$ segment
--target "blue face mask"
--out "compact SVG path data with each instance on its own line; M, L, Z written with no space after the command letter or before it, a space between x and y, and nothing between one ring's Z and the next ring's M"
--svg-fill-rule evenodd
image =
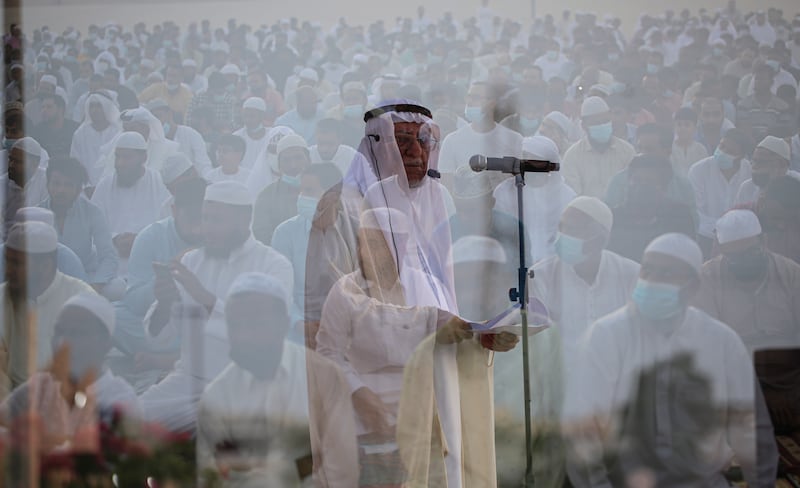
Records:
M467 121L471 122L475 122L480 121L483 117L482 109L478 106L467 106L464 111L464 115Z
M363 113L363 109L362 105L347 105L343 107L343 115L345 118L356 119L360 118Z
M559 56L559 51L551 50L547 50L546 55L547 59L553 61L557 60Z
M301 182L299 177L286 175L284 174L285 175L281 175L281 181L294 188L299 188Z
M607 123L590 126L588 128L588 135L591 140L596 143L601 144L607 144L611 139L613 132L613 127L611 122L607 122Z
M164 123L163 126L163 130L165 135L168 135L170 130L171 130L171 125L168 123Z
M733 157L717 148L714 153L714 157L720 169L724 170L728 170L734 167L734 159Z
M584 252L584 247L585 241L581 239L559 232L555 242L555 250L560 259L566 264L571 266L580 263L586 259L586 255Z
M655 64L649 63L646 66L646 72L649 74L655 74L659 72L660 68L661 67Z
M620 58L619 53L615 52L613 52L608 54L608 60L614 62L619 60Z
M3 141L3 147L8 151L10 151L12 147L19 139L14 139L4 138Z
M313 219L319 200L315 198L303 195L299 195L297 201L297 211L299 216L304 219L309 220Z
M632 299L638 310L645 318L652 320L664 320L678 315L684 308L680 295L680 287L674 285L662 283L656 283L640 279L639 278L632 294Z

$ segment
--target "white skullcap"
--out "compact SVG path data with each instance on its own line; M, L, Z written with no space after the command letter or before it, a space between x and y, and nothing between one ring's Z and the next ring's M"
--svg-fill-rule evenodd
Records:
M379 230L390 231L395 234L407 234L411 231L408 217L402 212L394 208L386 207L378 207L365 210L362 212L360 220L360 228L365 229L375 229Z
M213 183L206 188L204 201L221 203L225 204L241 206L253 206L252 197L250 192L246 186L236 181L229 180Z
M581 110L580 115L582 118L585 117L599 114L608 113L610 110L605 100L599 97L595 96L591 96L584 100L581 106Z
M155 66L155 64L153 60L146 58L145 58L140 61L140 66L143 66L147 68L153 69Z
M356 81L351 81L344 84L342 88L342 93L350 91L358 91L366 94L366 89L363 83Z
M597 83L591 86L589 90L590 92L593 91L598 91L606 96L610 96L612 92L612 90L609 86L602 84Z
M18 69L24 70L25 68L23 64L17 63L12 63L9 69L11 71Z
M727 45L725 41L723 39L719 38L711 42L711 46L719 46L726 47Z
M8 248L23 252L42 254L56 252L58 245L58 237L56 231L53 226L39 221L27 221L14 224L9 231L5 244Z
M492 181L485 174L473 172L469 166L461 166L456 169L453 185L453 197L460 199L478 198L492 193L493 189Z
M686 235L679 233L667 233L656 238L648 245L644 251L645 256L649 252L664 254L675 258L688 264L699 274L703 264L703 259L702 252L696 242Z
M40 79L40 83L46 83L50 84L54 86L57 86L57 80L55 76L51 75L43 75Z
M147 81L152 83L153 82L159 82L164 81L164 77L163 76L160 72L156 71L154 71L148 75Z
M183 67L187 67L196 68L197 66L197 62L193 59L188 58L190 59L187 59L183 60L182 65Z
M153 118L153 116L151 112L145 108L141 107L125 110L120 114L124 121L131 122L137 122L145 124L149 124Z
M40 158L42 153L42 149L40 145L36 140L31 137L23 137L15 142L12 146L12 149L20 149L25 153L34 157Z
M69 298L63 305L60 313L69 308L79 308L88 312L98 319L107 329L109 335L113 335L115 326L115 309L107 299L102 296L95 293L83 292Z
M264 273L258 272L246 272L237 276L227 292L226 301L237 295L252 293L269 296L278 299L286 305L288 311L289 293L285 286L275 278Z
M366 64L370 61L369 60L368 56L364 54L355 54L352 59L354 64Z
M727 212L720 218L716 221L716 233L717 241L722 244L760 235L762 231L759 220L755 213L749 210L739 209L735 209Z
M522 147L522 151L531 154L534 159L546 160L552 163L560 163L560 156L558 148L554 141L547 137L543 136L531 136L523 138Z
M216 41L211 43L210 48L213 51L219 52L223 52L227 53L229 51L229 47L227 43L223 41Z
M54 214L51 210L40 207L24 207L19 209L18 209L15 215L15 222L37 221L42 222L54 227L55 223Z
M139 132L128 131L120 134L116 144L116 149L124 149L147 150L148 146L143 136Z
M303 68L298 74L299 78L310 80L317 82L319 81L319 77L317 72L313 69L309 68Z
M545 116L544 120L549 120L555 123L563 131L566 136L570 135L573 129L573 124L566 115L561 112L557 111L553 111Z
M566 208L573 208L582 212L600 224L606 231L610 232L613 224L613 214L609 207L601 200L595 197L583 196L579 196L571 201Z
M247 108L258 110L266 113L267 108L266 103L263 98L257 97L250 97L244 101L242 109L249 109Z
M473 262L491 262L503 264L507 262L507 257L505 251L499 241L493 238L483 236L471 235L460 238L453 244L452 253L453 264Z
M756 147L768 150L782 158L788 161L791 159L791 151L789 146L784 139L773 136L766 136Z
M231 75L231 74L239 76L241 75L241 72L237 65L230 63L225 65L220 69L220 73L224 75Z
M180 176L194 166L185 154L181 152L177 152L167 157L161 170L161 177L164 184L169 184L176 180Z
M279 156L284 150L294 147L300 147L308 150L307 144L303 137L297 134L288 134L281 138L277 145L276 152Z

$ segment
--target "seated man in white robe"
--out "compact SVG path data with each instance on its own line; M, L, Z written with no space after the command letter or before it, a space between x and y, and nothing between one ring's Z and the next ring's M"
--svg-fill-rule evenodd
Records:
M45 169L40 166L44 151L38 143L32 137L24 137L13 144L8 154L8 172L0 177L0 204L3 210L3 236L7 232L9 227L14 223L17 210L24 207L36 206L48 197Z
M202 247L188 252L166 265L156 266L154 290L155 300L144 319L145 336L156 346L180 343L180 358L172 372L159 383L149 389L141 396L146 418L161 423L171 431L195 431L197 403L205 385L219 374L229 362L229 347L223 314L224 298L233 281L243 272L258 271L275 277L286 287L287 293L292 293L293 271L289 261L273 249L255 240L250 230L252 215L252 198L246 186L236 182L226 181L209 185L206 190L202 210ZM172 315L173 304L183 305L189 315ZM198 306L200 310L199 316L191 312Z
M261 98L255 97L251 97L243 102L241 115L244 126L234 132L233 135L240 137L246 142L246 149L241 164L242 167L249 170L253 167L258 157L265 149L269 140L267 136L268 134L268 128L264 126L264 121L267 109L266 102Z
M93 293L81 293L72 297L63 304L55 322L52 336L53 362L49 369L35 374L27 381L15 389L0 406L0 425L13 428L16 422L25 422L31 414L41 419L40 446L45 453L61 446L79 451L99 453L100 425L122 417L138 418L141 414L138 400L131 386L123 380L114 376L103 364L110 349L114 325L114 311L112 305L104 298Z
M198 416L198 468L202 478L209 472L224 478L223 486L309 486L353 488L357 485L358 471L354 416L344 376L335 364L300 345L285 340L290 324L291 298L279 280L261 273L249 272L239 275L229 289L225 302L225 317L230 345L231 363L206 388L200 400Z
M567 456L570 480L574 486L622 486L645 478L653 486L729 487L723 473L735 457L749 486L771 486L775 483L777 455L769 421L756 415L763 400L756 384L751 360L743 343L732 329L688 304L700 285L702 254L699 246L687 236L680 234L665 234L652 241L645 251L638 280L631 297L632 302L595 322L587 332L571 380L567 384L564 418L564 428L570 439L571 456Z
M88 185L92 187L96 186L105 169L97 164L101 155L101 148L108 143L122 131L122 124L119 118L119 110L112 98L106 91L91 93L86 100L86 117L73 135L71 147L69 156L78 160L86 168L89 180Z
M129 256L132 244L136 236L144 227L158 220L161 206L169 195L158 173L146 166L147 156L147 143L138 132L123 132L116 141L114 171L101 179L94 192L91 201L99 207L109 225L113 242L120 257L126 260Z
M0 382L0 397L4 397L8 386L14 388L28 379L34 372L31 367L45 368L52 358L51 342L56 317L64 303L71 297L82 292L92 293L93 289L82 281L65 275L57 270L57 252L58 238L54 227L39 221L28 221L13 225L5 242L4 257L6 265L5 274L6 281L0 285L0 299L2 303L2 339L0 343L0 372L8 377L10 383Z

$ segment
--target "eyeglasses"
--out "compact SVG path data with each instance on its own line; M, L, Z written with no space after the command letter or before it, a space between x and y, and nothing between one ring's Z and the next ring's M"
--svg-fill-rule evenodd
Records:
M397 133L394 137L400 151L405 152L411 149L415 141L419 144L422 149L429 152L435 150L438 146L439 141L435 138L429 135L416 136L410 133Z

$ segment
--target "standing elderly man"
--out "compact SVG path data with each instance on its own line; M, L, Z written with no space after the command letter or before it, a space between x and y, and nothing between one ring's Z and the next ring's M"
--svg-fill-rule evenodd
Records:
M144 319L145 335L154 345L169 346L179 341L181 347L180 358L173 371L159 383L153 386L141 396L146 418L162 423L166 428L175 431L195 431L197 403L205 385L219 374L228 363L229 344L223 315L224 301L230 286L239 275L247 271L258 271L274 277L284 285L286 294L290 296L293 284L293 270L288 260L273 249L255 240L250 230L252 215L252 198L248 189L242 184L230 180L209 185L206 189L202 211L202 246L169 263L156 265L154 290L155 300ZM200 306L206 319L198 317L199 323L171 314L172 304Z
M58 237L54 228L44 222L30 221L16 224L12 227L5 242L6 280L0 287L3 311L3 327L0 345L0 369L10 382L11 389L27 380L35 371L28 369L32 366L38 369L45 367L52 358L51 342L56 317L64 303L71 297L82 292L94 293L90 286L81 281L63 274L57 269ZM3 384L2 389L9 385Z
M406 100L388 101L365 114L366 132L359 147L360 158L355 160L342 184L322 196L311 231L306 269L306 307L307 335L315 337L317 350L351 369L348 378L359 422L359 442L363 449L361 486L396 484L406 479L412 484L427 487L429 476L443 476L448 486L493 486L496 481L493 462L494 456L491 428L489 349L503 351L513 348L518 338L510 334L485 335L476 341L463 320L450 318L457 312L445 189L437 180L439 130L427 108ZM354 339L350 345L344 342L343 331ZM466 399L462 409L459 392L462 387ZM381 327L382 316L394 326ZM481 445L482 449L469 450L466 445ZM387 371L371 370L386 365ZM431 425L442 425L432 433Z
M114 171L101 179L92 196L91 202L99 207L109 225L115 246L120 257L127 259L136 234L148 225L158 220L160 208L169 195L157 172L146 166L147 154L147 143L140 133L132 132L123 132L116 141Z
M701 250L693 240L683 234L666 234L657 238L646 248L638 280L627 305L595 322L589 329L581 347L573 381L568 382L564 418L573 453L568 459L570 480L574 486L612 486L631 484L644 475L655 486L729 486L723 474L734 455L749 486L766 486L775 480L776 452L768 422L762 423L756 417L757 404L761 399L750 358L740 338L727 326L689 305L699 286L703 262ZM757 439L757 432L768 436Z
M562 172L566 181L578 194L600 198L604 197L612 177L627 166L635 154L634 148L627 142L613 135L610 110L607 103L602 98L593 96L585 99L581 107L581 119L586 135L566 151L563 158Z

